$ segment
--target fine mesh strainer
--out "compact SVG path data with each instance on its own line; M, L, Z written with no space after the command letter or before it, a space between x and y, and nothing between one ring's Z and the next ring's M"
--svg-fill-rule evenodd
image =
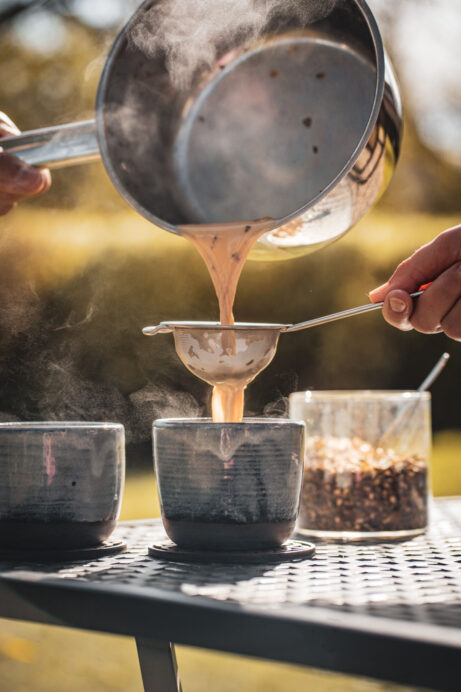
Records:
M246 386L264 369L269 365L275 355L280 334L290 332L298 331L378 309L382 307L382 303L373 303L292 325L261 323L237 323L231 326L222 325L216 322L163 322L157 326L145 327L142 332L149 337L159 333L173 333L176 351L183 364L195 375L213 386L234 385ZM424 291L419 291L411 294L412 298L421 295Z
M232 385L246 386L271 362L276 352L279 336L287 328L283 324L249 324L239 323L232 326L223 326L219 323L179 322L167 322L155 327L147 327L142 331L147 335L164 332L173 332L176 351L183 364L195 375L213 386Z

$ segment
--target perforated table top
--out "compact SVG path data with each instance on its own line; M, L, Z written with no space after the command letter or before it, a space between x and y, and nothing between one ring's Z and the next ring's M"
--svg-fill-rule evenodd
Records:
M147 554L148 545L164 537L160 521L121 523L115 534L128 544L127 552L86 563L60 564L0 563L0 616L78 627L151 638L308 665L443 690L461 690L461 499L444 499L435 501L429 533L407 542L369 545L318 544L315 556L295 562L266 565L198 564L175 563L152 559Z

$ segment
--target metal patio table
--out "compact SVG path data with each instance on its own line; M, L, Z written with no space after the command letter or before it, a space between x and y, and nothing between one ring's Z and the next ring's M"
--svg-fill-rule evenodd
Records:
M131 636L136 638L144 686L147 692L176 692L180 689L173 643L303 665L439 690L461 690L461 498L448 498L435 501L429 533L406 542L367 545L319 544L315 556L301 561L259 565L173 563L148 557L147 546L165 536L159 520L121 523L116 534L128 543L128 551L117 555L73 564L0 563L0 616L29 621Z

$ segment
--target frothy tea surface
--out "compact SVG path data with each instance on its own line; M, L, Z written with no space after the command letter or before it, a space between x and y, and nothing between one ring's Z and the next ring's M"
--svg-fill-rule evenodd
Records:
M180 233L194 244L203 258L213 281L219 305L221 325L234 325L233 307L238 283L245 262L257 239L270 229L271 220L262 220L257 222L196 225L180 226ZM245 382L213 387L212 406L213 422L239 422L243 419ZM235 334L230 329L225 335L228 340L227 348L231 354L235 349Z

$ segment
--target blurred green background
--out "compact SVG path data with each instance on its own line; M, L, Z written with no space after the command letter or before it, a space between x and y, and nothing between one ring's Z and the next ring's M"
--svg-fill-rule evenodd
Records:
M164 319L214 319L217 315L216 299L200 257L186 241L157 229L135 214L113 189L100 163L55 172L50 194L24 204L0 222L0 420L84 419L121 421L126 427L128 479L123 518L151 516L159 511L154 499L150 441L152 420L160 416L205 414L211 393L179 364L169 336L145 339L140 328ZM293 322L366 303L368 290L385 281L400 260L461 218L461 85L459 81L461 6L451 0L375 0L369 4L376 13L400 77L406 111L406 129L402 159L389 189L375 210L342 240L312 256L280 263L248 262L240 282L235 312L239 320ZM300 388L415 389L445 349L453 355L447 369L433 387L434 434L433 479L435 494L461 493L460 345L443 337L397 332L376 313L282 338L276 359L248 390L247 415L286 413L288 393ZM93 101L104 59L118 26L137 3L133 0L75 0L39 2L31 9L15 11L28 0L0 2L0 107L24 130L92 117ZM2 621L0 629L0 690L141 690L133 646L123 639L68 632ZM391 686L264 663L250 663L228 657L180 650L180 662L187 692L212 689L239 690L375 690Z

